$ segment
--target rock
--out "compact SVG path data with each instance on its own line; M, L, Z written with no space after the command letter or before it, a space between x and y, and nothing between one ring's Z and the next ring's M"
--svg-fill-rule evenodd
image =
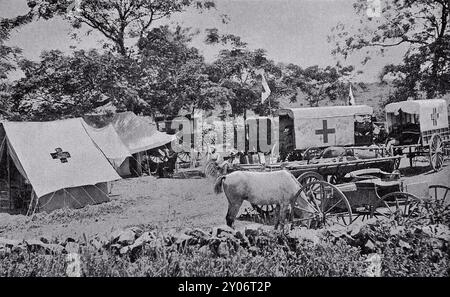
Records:
M403 233L405 229L405 227L403 226L395 226L391 227L390 231L390 235L393 236L397 236Z
M444 250L444 245L445 245L443 241L439 239L435 238L431 238L433 239L430 239L430 244L433 249L442 250Z
M365 224L361 221L357 221L351 224L351 225L347 227L348 234L353 237L357 237L364 225Z
M198 241L192 236L184 234L180 234L176 236L175 244L183 246L192 245L196 244Z
M123 255L127 253L131 250L131 247L129 246L125 246L123 247L119 250L119 252L122 256Z
M248 249L248 251L253 255L251 256L256 256L258 254L259 250L257 247L253 246Z
M94 239L91 239L89 243L98 251L102 249L103 248L103 244L96 238L92 238Z
M102 246L103 247L108 246L110 242L108 238L108 237L104 236L106 235L100 234L102 235L97 234L95 237L95 241L96 239Z
M227 233L233 235L237 232L236 231L230 227L226 225L223 225L213 228L212 235L214 237L221 237L219 236L223 233Z
M119 252L122 247L121 245L116 243L117 244L111 244L109 247L111 251L111 252L115 253Z
M240 245L245 248L249 247L250 246L250 242L248 238L247 237L243 232L239 231L237 231L235 237L240 241Z
M134 226L135 227L131 227L128 229L132 231L133 233L134 231L135 237L136 238L137 238L141 236L144 232L141 228Z
M138 246L142 246L145 243L152 242L150 241L155 240L155 235L147 231L143 233L142 233L140 237L137 239L135 241L133 245L134 247Z
M205 245L211 237L212 236L208 233L202 230L197 228L197 229L192 230L188 233L185 234L192 236L197 239L199 244L201 245Z
M0 247L4 247L13 248L13 247L21 245L22 242L18 240L14 240L0 237Z
M50 243L50 239L44 236L41 236L39 239L40 241L46 244L49 244Z
M42 251L46 252L47 251L46 244L40 241L41 240L31 239L26 239L28 240L24 240L24 242L30 252L42 252Z
M207 245L202 246L199 250L199 253L204 256L207 257L211 256L212 252L209 246Z
M4 257L10 253L11 249L3 246L0 246L0 258Z
M112 232L109 236L108 240L109 244L113 244L116 243L123 231L124 230L116 230Z
M135 237L135 233L130 229L126 229L121 232L116 242L122 245L130 245L134 243Z
M435 237L446 242L449 242L450 238L450 228L447 226L442 224L438 224L435 228Z
M369 239L364 245L363 250L366 253L372 253L376 251L376 245L373 241Z
M45 247L50 253L52 253L56 254L63 253L65 249L64 247L58 244L46 244Z
M27 247L30 252L44 252L48 254L51 253L63 253L64 249L64 247L58 244L48 244L43 242L39 240L31 239L29 239L24 241ZM14 251L20 251L24 250L19 248L15 247L17 248L13 248ZM70 243L68 244L72 244L74 243Z
M218 247L217 250L217 255L220 257L229 257L230 255L230 251L227 243L225 242L221 242Z
M375 253L376 254L370 254L365 261L366 262L370 263L369 264L366 271L366 276L371 277L381 277L381 266L382 260L380 255Z
M66 262L67 266L66 271L66 275L69 277L82 277L81 260L80 255L76 253L69 253L66 257Z
M74 242L68 242L64 248L64 250L68 253L78 253L80 249L80 248L79 244L78 244Z
M71 237L67 237L65 240L65 243L72 242L76 242L76 240L75 239Z
M245 236L249 237L253 237L258 236L261 232L261 224L252 224L245 227L245 231L244 232Z
M288 233L287 237L292 239L303 240L308 240L314 243L315 244L319 244L321 240L320 236L319 231L311 229L301 228L295 228ZM346 233L343 234L346 235Z
M399 244L398 242L399 247L406 249L411 249L411 245L407 242L402 240L399 240Z

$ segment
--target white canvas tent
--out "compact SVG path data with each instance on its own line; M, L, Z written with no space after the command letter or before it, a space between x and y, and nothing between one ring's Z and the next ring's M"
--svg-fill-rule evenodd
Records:
M122 141L114 128L112 124L108 124L108 125L102 128L95 128L90 126L83 121L83 124L88 134L94 142L107 158L116 170L116 171L120 171L121 168L126 159L131 156L131 155L126 146Z
M7 177L9 185L9 195L13 205L16 198L26 200L26 197L12 197L13 193L14 183L23 180L22 184L28 184L31 188L30 207L39 211L51 211L61 207L79 208L89 204L94 204L109 201L107 183L120 178L114 169L103 154L92 141L85 129L81 118L47 122L3 122L0 128L1 154L2 167L6 165Z

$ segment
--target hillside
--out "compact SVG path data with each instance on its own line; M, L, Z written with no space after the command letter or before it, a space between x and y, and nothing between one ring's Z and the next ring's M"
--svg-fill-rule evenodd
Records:
M380 120L384 120L384 105L390 94L394 92L394 89L392 85L388 83L360 83L352 86L354 97L357 105L368 105L372 107L377 118ZM288 98L280 99L280 108L288 108L309 107L305 94L299 94L297 97L297 102L289 102ZM328 100L326 101L321 101L320 106L346 105L344 101L333 101ZM448 94L442 98L448 101L448 108L450 111L450 94Z

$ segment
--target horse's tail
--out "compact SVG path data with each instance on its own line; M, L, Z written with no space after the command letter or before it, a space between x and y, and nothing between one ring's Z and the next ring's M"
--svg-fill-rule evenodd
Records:
M214 184L214 192L217 194L222 193L222 186L223 180L227 177L224 175L220 176L216 179L216 180Z

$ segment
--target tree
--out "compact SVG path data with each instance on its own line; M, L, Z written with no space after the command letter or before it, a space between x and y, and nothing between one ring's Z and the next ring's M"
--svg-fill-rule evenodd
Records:
M59 16L69 21L75 29L80 29L83 25L102 34L111 44L114 50L124 56L131 54L131 47L127 42L127 38L141 38L149 32L156 21L166 18L175 13L184 11L190 7L194 7L200 10L211 9L215 7L214 1L210 0L57 0L28 0L28 5L30 9L27 16L34 19L39 18L48 19Z
M81 116L92 111L96 108L103 105L107 102L111 102L119 108L136 111L143 108L146 104L138 97L138 90L134 82L139 80L139 68L134 60L109 53L100 54L95 50L88 51L80 50L68 56L57 50L41 53L41 62L34 62L27 60L21 60L19 64L21 70L25 73L25 77L16 82L12 89L12 106L13 110L22 114L24 119L33 120L50 120L68 117Z
M142 85L141 96L152 108L147 111L151 114L158 112L173 115L177 115L179 111L183 109L191 112L195 109L213 110L217 104L224 104L230 94L228 90L210 79L204 59L196 49L188 45L195 33L188 28L175 27L172 31L167 25L152 29L138 44L138 58L144 74L141 80Z
M354 9L360 20L358 27L353 28L340 23L333 29L334 34L330 40L334 40L336 44L333 53L346 57L351 53L365 50L365 56L363 63L368 62L372 53L383 54L387 48L406 46L402 63L396 65L392 64L385 67L380 75L381 79L392 78L396 89L389 101L398 101L410 98L419 98L423 96L430 98L450 92L450 27L449 23L450 5L449 0L395 0L383 1L380 17L375 17L366 13L370 2L363 0L359 0L354 3Z
M10 112L11 85L7 79L7 74L11 71L15 70L16 68L15 62L21 57L22 50L18 47L14 46L10 46L5 43L9 39L10 35L12 29L21 26L29 21L28 17L19 16L15 18L10 19L0 18L0 109L1 113L5 115L9 118L13 118L16 116Z
M281 71L272 61L267 59L266 53L263 49L249 50L246 43L242 41L240 37L232 34L221 35L216 28L211 29L207 29L207 36L205 40L207 44L221 44L229 47L220 51L218 58L208 67L209 76L212 81L231 91L227 99L232 111L232 115L245 115L246 110L251 110L261 115L268 114L274 109L278 108L279 104L278 99L286 93L286 89L281 80ZM263 90L261 81L262 77L258 72L263 68L271 93L270 97L263 103L261 103L261 94Z
M292 89L290 101L296 101L297 94L297 90L305 94L306 94L310 107L319 106L320 101L327 100L334 101L347 99L349 84L349 77L354 70L352 66L344 67L338 64L334 67L330 66L323 68L316 66L312 66L305 69L297 65L289 64L283 69L283 82Z

